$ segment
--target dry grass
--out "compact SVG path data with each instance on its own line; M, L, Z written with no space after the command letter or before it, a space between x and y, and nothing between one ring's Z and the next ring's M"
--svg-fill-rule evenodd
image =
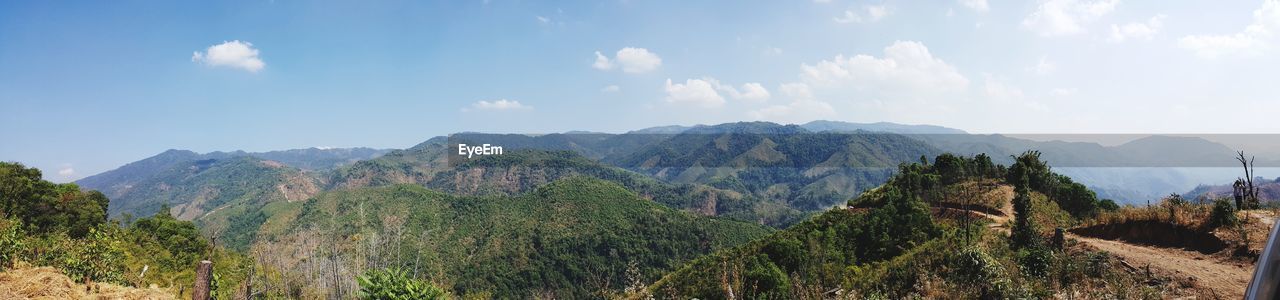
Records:
M1105 212L1083 222L1080 227L1086 227L1098 225L1121 224L1147 221L1165 223L1214 235L1228 244L1233 252L1226 255L1251 258L1257 255L1263 247L1276 218L1276 212L1271 210L1248 210L1235 212L1236 218L1242 222L1238 226L1232 225L1209 228L1208 224L1213 208L1212 203L1198 204L1192 203L1176 204L1164 201L1154 205L1138 207L1127 206L1113 212Z
M126 287L105 283L99 283L79 284L66 276L56 269L49 267L33 267L21 266L21 267L0 273L0 299L176 299L173 295L166 291L154 287L143 289Z
M993 180L976 180L957 183L947 187L943 192L943 197L938 201L947 204L972 206L989 213L1000 215L1004 214L1003 209L1009 204L1009 199L1013 199L1013 190L1012 186L1002 184Z
M1093 218L1085 220L1083 226L1087 226L1125 223L1137 221L1155 221L1177 225L1189 228L1201 228L1211 214L1212 204L1175 204L1165 201L1156 205L1137 207L1127 206L1113 212L1104 212Z

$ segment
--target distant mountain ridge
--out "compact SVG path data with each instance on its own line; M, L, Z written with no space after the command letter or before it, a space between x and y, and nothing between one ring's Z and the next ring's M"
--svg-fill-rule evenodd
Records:
M1038 150L1063 173L1077 178L1103 196L1130 203L1189 189L1200 183L1219 181L1194 171L1071 167L1131 162L1148 163L1150 157L1168 160L1230 160L1231 148L1201 139L1181 137L1149 137L1110 147L1088 142L1039 141L1000 135L971 134L941 126L816 121L798 125L763 122L741 122L712 125L654 127L618 134L577 131L539 135L466 133L435 137L403 150L313 148L255 153L238 151L201 154L176 149L78 181L82 186L103 191L113 200L112 215L126 212L145 215L167 203L183 218L218 217L205 221L224 226L229 214L253 214L265 203L303 199L324 191L411 184L462 195L516 195L563 177L583 175L614 182L673 208L705 215L718 215L782 227L801 219L805 213L827 208L884 182L898 164L945 152L967 155L986 153L999 163L1009 163L1009 157L1027 150ZM543 154L513 156L459 167L450 163L450 145L462 142L485 142L506 147L510 154L528 150ZM234 174L243 180L220 179L202 174ZM259 221L238 218L238 226L256 227ZM549 154L565 150L572 155Z
M831 131L842 132L849 132L862 131L907 134L965 134L964 130L932 125L917 125L886 122L862 123L822 120L815 120L798 126L813 132ZM698 125L690 126L670 125L645 128L628 132L629 133L658 134L673 134L682 133L688 130L706 127L714 127L720 125Z
M86 188L101 191L113 201L109 210L112 216L125 212L147 215L151 214L163 204L172 206L180 217L191 218L204 212L208 209L182 206L186 204L246 193L257 194L261 201L278 196L293 199L316 192L320 181L305 173L322 172L359 161L378 157L390 151L370 148L310 148L263 152L246 152L242 151L198 153L192 151L171 149L151 157L105 172L78 180L77 184ZM256 188L252 191L238 191L246 186L258 184L254 180L284 184L281 188ZM219 178L210 178L208 174L234 174L235 177ZM232 186L218 185L208 180L224 183L235 182Z

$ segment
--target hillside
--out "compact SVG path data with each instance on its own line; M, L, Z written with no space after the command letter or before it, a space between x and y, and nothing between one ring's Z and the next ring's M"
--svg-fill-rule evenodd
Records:
M261 185L267 189L249 191L246 187L253 181L264 180L268 182L291 182L282 189L277 189L282 199L296 200L314 193L314 179L303 179L314 172L322 172L362 160L375 158L384 154L387 150L364 148L310 148L264 152L214 152L201 154L185 150L168 150L154 156L76 181L78 185L103 192L108 198L112 199L111 216L126 212L136 215L151 215L160 204L168 203L175 207L184 203L202 201L228 193L237 197L247 193L268 194L273 186ZM196 174L206 172L212 169L219 170L213 173L232 174L242 178L225 178L220 181L237 181L238 183L226 185L209 185L208 179L192 179ZM227 162L259 160L271 168L256 168L249 164L236 164ZM189 213L179 212L180 216L189 219L208 208L203 207Z
M305 203L279 203L261 231L261 238L254 248L261 257L275 257L275 266L295 275L312 295L350 292L351 280L363 266L399 266L450 289L457 295L485 295L502 298L527 298L536 295L555 295L566 298L602 297L619 293L634 280L650 281L666 270L705 253L742 243L770 232L767 227L723 219L702 217L670 209L645 199L619 185L586 177L571 177L549 183L525 194L511 197L460 197L424 189L413 185L399 185L324 193ZM335 272L339 282L330 281ZM336 270L324 266L337 264Z
M146 179L135 182L122 189L116 190L109 211L112 216L127 212L137 215L151 215L162 206L169 205L179 218L189 220L199 217L225 204L242 202L261 203L279 200L302 200L318 192L318 182L300 170L275 162L249 157L232 157L223 159L204 159L176 163Z
M931 164L907 164L886 184L851 200L850 209L833 209L804 222L749 243L701 257L673 271L631 297L722 299L741 298L984 298L1078 298L1091 299L1185 297L1216 298L1214 291L1171 273L1136 273L1121 259L1093 247L1090 241L1065 240L1059 246L1050 238L1053 227L1073 226L1082 217L1116 209L1099 203L1088 194L1070 193L1083 187L1058 188L1054 186L1077 186L1048 171L1048 167L1031 151L1009 168L991 165L988 159L940 156ZM975 204L972 211L954 205L963 203ZM1027 178L1011 185L1009 178Z
M811 132L799 126L756 122L752 123L736 123L694 128L624 156L605 158L606 162L671 182L704 184L766 199L802 211L821 210L841 202L885 181L893 168L903 162L918 161L920 157L939 153L936 149L919 141L895 134Z

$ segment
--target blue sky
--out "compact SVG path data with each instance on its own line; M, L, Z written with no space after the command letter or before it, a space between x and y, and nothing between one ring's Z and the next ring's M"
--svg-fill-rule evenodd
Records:
M273 1L5 1L0 7L0 158L42 168L52 180L65 181L87 176L170 149L263 151L317 146L403 148L457 130L537 133L579 130L618 132L651 126L761 120L796 123L822 119L862 122L885 121L949 126L975 132L1028 133L1276 133L1280 128L1276 84L1280 36L1280 4L1275 1L1190 1L1056 0L1034 1L603 1L599 2L467 1L324 1Z

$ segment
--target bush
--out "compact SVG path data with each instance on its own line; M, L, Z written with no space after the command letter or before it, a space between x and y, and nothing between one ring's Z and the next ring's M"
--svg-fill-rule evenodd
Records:
M90 228L86 236L79 239L73 239L64 234L46 236L39 241L42 245L35 247L40 249L34 253L36 264L55 267L63 271L66 275L74 280L81 280L85 279L101 282L123 283L122 271L124 267L125 254L118 238L113 234L115 229L108 226L102 226L97 228Z
M1235 213L1235 209L1231 201L1225 198L1221 198L1215 201L1209 218L1205 224L1210 229L1225 226L1234 225L1239 221Z
M1018 261L1021 269L1024 274L1031 277L1043 278L1049 272L1053 258L1053 253L1043 247L1032 247L1023 249L1018 252Z
M10 268L17 258L24 250L23 239L25 235L21 227L21 223L13 219L7 220L0 220L0 271Z
M360 299L448 299L448 294L443 290L426 281L410 278L405 271L394 268L370 271L363 275L356 278L360 288L358 295Z
M998 261L977 247L969 247L952 257L950 263L953 273L951 273L952 279L959 283L972 287L979 293L977 298L988 299L998 299L1007 298L1012 285L1011 281L1007 277L1002 267Z

